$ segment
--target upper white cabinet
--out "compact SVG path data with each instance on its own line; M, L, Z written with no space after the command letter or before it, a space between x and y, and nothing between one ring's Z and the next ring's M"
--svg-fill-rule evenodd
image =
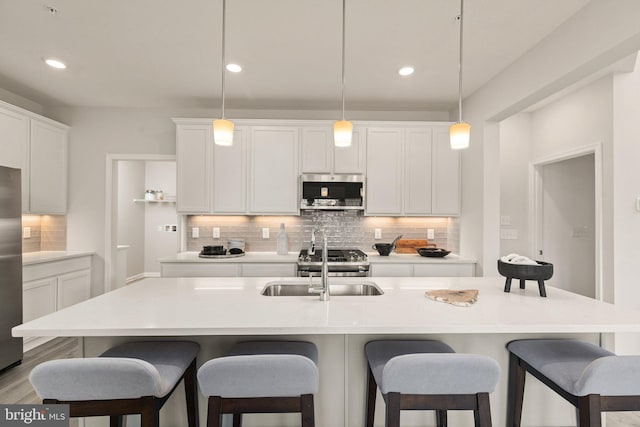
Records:
M214 186L213 213L226 214L244 214L247 210L247 146L246 139L247 129L239 127L235 127L233 145L227 146L213 145L214 151L213 184Z
M362 137L364 133L362 129L354 128L351 147L335 147L334 140L333 129L331 125L324 126L305 126L301 127L301 172L306 173L365 174L365 145Z
M23 213L46 214L66 214L67 196L67 160L68 126L43 117L22 109L0 102L0 165L22 169L22 209Z
M367 128L367 135L366 161L367 165L366 190L366 213L370 215L389 215L400 214L402 210L402 129L394 128Z
M177 184L177 192L176 199L178 212L185 213L206 213L210 212L211 198L211 151L213 143L211 124L178 124L176 134Z
M298 163L299 129L295 127L279 126L253 126L251 130L250 147L249 151L250 161L250 197L249 214L299 214L298 181L299 172Z
M62 214L66 213L67 197L67 129L33 118L31 122L30 179L30 212L42 214Z
M459 152L449 148L448 127L440 125L429 125L417 127L371 127L367 129L367 187L366 214L396 216L456 215L460 214L460 161Z

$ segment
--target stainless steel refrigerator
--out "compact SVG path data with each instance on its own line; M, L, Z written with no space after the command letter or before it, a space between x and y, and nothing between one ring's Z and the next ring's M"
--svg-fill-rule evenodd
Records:
M23 356L23 349L22 338L15 338L11 336L11 329L22 323L22 254L21 225L21 170L0 166L0 371L20 363Z

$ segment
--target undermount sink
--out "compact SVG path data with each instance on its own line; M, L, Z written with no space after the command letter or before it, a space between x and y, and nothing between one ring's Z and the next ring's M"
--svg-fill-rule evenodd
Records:
M385 293L373 282L356 282L352 283L344 282L334 282L329 279L330 293L331 296L377 296ZM309 292L309 281L302 282L286 281L274 281L267 283L261 291L261 295L268 296L318 296ZM319 285L315 281L313 285Z

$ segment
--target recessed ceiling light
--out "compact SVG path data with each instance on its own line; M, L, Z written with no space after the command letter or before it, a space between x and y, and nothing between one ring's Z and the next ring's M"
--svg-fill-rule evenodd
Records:
M405 66L398 70L398 74L401 76L408 76L414 73L414 68L410 66Z
M240 65L231 63L232 64L228 64L226 67L227 70L234 73L238 73L242 71L242 67Z
M56 59L48 58L49 59L44 59L45 63L51 67L53 68L60 69L66 69L66 64L65 64L61 61Z

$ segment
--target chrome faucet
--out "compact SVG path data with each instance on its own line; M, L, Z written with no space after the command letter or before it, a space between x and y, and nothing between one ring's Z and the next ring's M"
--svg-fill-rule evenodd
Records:
M320 300L325 301L329 301L330 297L330 289L328 281L328 241L326 232L318 227L315 227L312 231L310 246L309 251L309 255L315 255L316 236L316 232L321 232L323 237L322 259L321 280L320 287L310 286L309 289L309 293L316 293L320 294Z

